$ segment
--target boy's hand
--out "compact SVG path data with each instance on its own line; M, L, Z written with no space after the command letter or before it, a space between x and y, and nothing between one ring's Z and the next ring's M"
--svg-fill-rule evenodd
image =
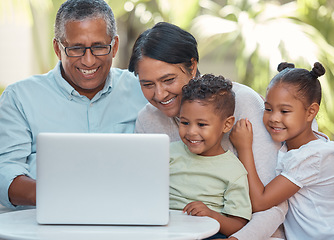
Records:
M199 216L206 216L210 217L213 210L209 209L204 203L199 201L195 201L188 204L184 207L183 212L187 213L188 215Z
M253 135L252 130L252 126L251 122L247 119L241 119L236 122L236 123L233 127L233 128L230 134L230 140L238 152L241 150L246 149L252 148Z

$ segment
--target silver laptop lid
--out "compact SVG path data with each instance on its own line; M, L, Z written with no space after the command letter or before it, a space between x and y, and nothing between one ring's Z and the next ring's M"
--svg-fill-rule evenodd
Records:
M109 224L132 225L163 225L168 223L169 211L169 138L164 134L100 134L78 133L40 133L37 138L36 162L37 172L37 193L36 206L37 222L41 224Z

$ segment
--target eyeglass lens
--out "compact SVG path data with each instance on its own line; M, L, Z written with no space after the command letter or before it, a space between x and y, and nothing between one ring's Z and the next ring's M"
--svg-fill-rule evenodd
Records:
M110 53L111 49L111 45L99 45L101 46L83 47L66 47L65 50L68 56L78 57L80 56L84 56L85 53L87 49L90 49L92 54L96 56L108 55Z

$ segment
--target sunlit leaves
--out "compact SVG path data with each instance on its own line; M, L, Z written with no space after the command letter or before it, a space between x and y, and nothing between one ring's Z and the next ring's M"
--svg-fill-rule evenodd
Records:
M220 52L222 57L228 53L234 52L238 77L237 81L242 82L252 87L264 96L266 87L271 78L277 73L276 68L281 61L294 62L296 66L311 69L315 61L321 61L327 70L326 75L321 80L324 91L323 101L318 121L320 129L334 138L334 75L332 71L334 67L334 47L329 43L334 42L333 23L334 16L333 11L334 6L329 7L324 0L298 0L298 6L296 1L284 4L274 1L246 0L227 0L225 4L218 6L217 1L201 0L201 7L205 10L205 14L194 19L191 30L196 36L199 42L200 55L202 56L211 52ZM321 19L325 20L326 24Z

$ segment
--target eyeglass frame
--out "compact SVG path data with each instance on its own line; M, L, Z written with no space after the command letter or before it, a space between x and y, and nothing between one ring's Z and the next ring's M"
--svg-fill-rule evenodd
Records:
M104 45L97 45L89 47L82 47L76 46L70 47L66 47L61 43L60 39L57 39L57 41L64 50L65 53L67 57L82 57L86 54L86 50L89 49L90 49L92 55L97 56L105 56L110 54L111 50L115 43L115 37L114 37L110 44ZM109 49L108 53L100 55L96 55L94 54L94 50L92 50L92 48L97 47L105 47L108 46L109 48ZM68 49L83 49L83 54L79 56L72 56L68 55L67 50Z

